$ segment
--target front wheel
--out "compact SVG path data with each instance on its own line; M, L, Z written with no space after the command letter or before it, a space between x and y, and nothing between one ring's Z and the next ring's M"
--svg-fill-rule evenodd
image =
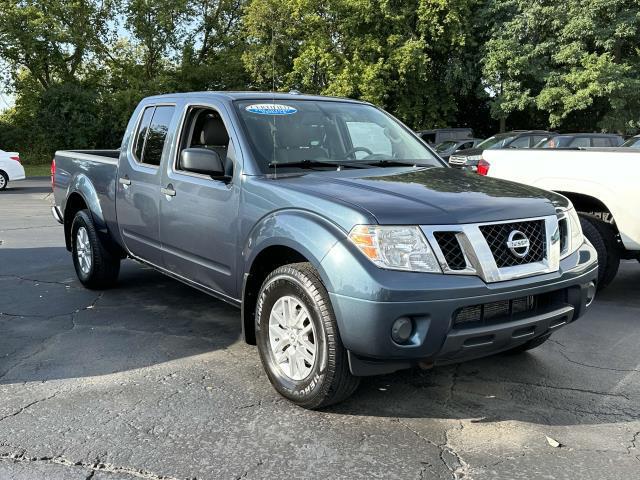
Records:
M105 249L99 239L89 211L81 209L74 218L71 229L71 237L73 261L77 276L84 286L91 289L102 289L111 287L116 283L120 268L120 258L114 256Z
M263 366L271 383L280 394L300 406L311 409L321 408L344 400L355 391L359 383L359 378L352 375L349 369L346 350L342 344L328 294L315 269L308 263L296 263L278 268L269 275L261 287L256 308L256 339Z

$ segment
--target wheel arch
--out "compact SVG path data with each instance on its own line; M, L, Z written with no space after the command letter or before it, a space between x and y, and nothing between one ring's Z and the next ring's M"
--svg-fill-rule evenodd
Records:
M122 257L124 253L121 247L114 241L109 232L104 216L97 191L89 178L85 174L80 174L75 176L69 185L63 212L63 222L65 238L65 243L67 250L71 251L71 225L76 214L79 210L88 209L100 240L110 253Z
M619 233L618 228L615 223L615 217L613 211L601 200L595 197L586 194L568 191L556 190L556 192L568 198L572 203L578 212L586 214L599 214L602 216L602 220L609 224ZM610 216L610 220L605 218L606 214Z
M338 226L318 214L299 210L285 210L272 213L256 224L249 235L242 253L243 269L241 294L242 302L242 330L245 341L250 344L255 344L255 332L254 315L258 292L264 280L270 272L281 266L292 263L308 262L315 268L326 287L330 289L330 281L321 264L324 257L341 237L346 235Z

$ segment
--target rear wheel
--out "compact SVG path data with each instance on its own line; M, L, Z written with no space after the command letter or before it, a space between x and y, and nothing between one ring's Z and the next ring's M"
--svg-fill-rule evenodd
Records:
M102 289L111 287L116 283L120 268L120 258L112 256L104 247L99 239L89 211L81 210L75 215L71 229L71 237L73 261L77 276L83 285L91 289Z
M352 375L349 369L346 350L342 344L328 294L315 269L308 263L297 263L278 268L269 275L261 287L256 308L256 339L263 366L271 383L280 394L304 408L315 409L339 402L350 396L356 390L360 379Z
M5 190L8 184L8 180L9 182L8 176L4 171L0 170L0 191Z
M581 215L580 218L582 228L584 235L594 247L597 253L598 261L598 280L597 285L599 291L607 287L615 277L619 268L620 260L620 251L616 241L616 231L611 225L601 220L591 216Z

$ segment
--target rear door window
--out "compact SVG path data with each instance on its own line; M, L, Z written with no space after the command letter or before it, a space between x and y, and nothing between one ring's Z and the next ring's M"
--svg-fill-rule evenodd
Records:
M146 138L142 155L140 162L148 165L159 166L161 161L163 151L170 124L175 110L175 106L157 106L155 110L147 132Z

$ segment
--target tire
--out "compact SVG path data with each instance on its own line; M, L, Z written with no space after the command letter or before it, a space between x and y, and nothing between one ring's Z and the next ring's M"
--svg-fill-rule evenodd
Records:
M597 288L600 291L607 287L615 277L619 268L620 260L620 251L616 241L616 232L612 226L596 218L588 216L581 215L580 218L582 228L584 235L594 247L597 253L598 263L598 277Z
M344 400L357 389L360 379L352 375L349 369L346 350L341 342L335 317L327 291L314 268L308 263L297 263L283 266L273 271L265 280L260 290L256 307L256 339L263 366L271 383L280 394L299 406L309 409L318 409ZM292 327L287 322L287 311L294 313L301 319Z
M1 191L5 190L9 182L9 180L8 176L4 171L0 170L0 191Z
M78 278L84 286L90 289L105 289L113 286L117 281L120 269L120 258L112 256L104 247L99 239L89 210L78 211L73 220L71 231L72 254L74 265Z
M536 348L544 343L549 339L551 334L546 334L539 337L530 340L512 349L503 352L503 354L510 355L515 355L520 354L532 349Z

